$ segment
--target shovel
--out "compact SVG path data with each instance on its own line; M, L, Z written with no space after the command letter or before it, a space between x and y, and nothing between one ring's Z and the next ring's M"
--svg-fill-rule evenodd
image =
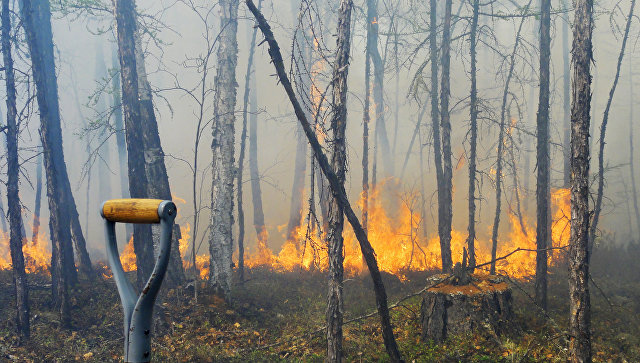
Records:
M110 267L113 274L122 303L124 315L124 362L149 362L151 357L151 326L154 303L167 269L170 253L170 246L173 223L177 213L176 205L171 201L152 199L113 199L103 203L100 212L105 221L106 233L106 248ZM120 261L117 246L115 227L116 222L123 223L161 224L161 230L159 252L153 271L140 295L137 295L132 285L127 279Z

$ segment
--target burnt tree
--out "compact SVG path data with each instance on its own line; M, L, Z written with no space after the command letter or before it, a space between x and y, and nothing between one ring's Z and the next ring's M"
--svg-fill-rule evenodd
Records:
M537 304L545 310L547 306L547 278L548 256L546 248L551 245L550 181L549 128L550 65L550 45L551 41L550 30L550 0L541 0L540 35L540 78L539 99L537 117L537 172L536 195L537 216L536 237L536 245L537 249L536 258L535 299Z
M141 112L139 98L139 84L136 64L135 45L136 17L134 1L130 0L114 0L117 29L117 35L122 91L122 104L124 112L125 132L126 138L129 187L129 193L132 198L148 198L148 183L145 171L144 147ZM137 268L137 283L140 288L151 273L153 266L153 251L150 242L152 238L150 225L140 224L134 224L133 231L133 242Z
M333 96L332 103L333 113L331 118L332 146L331 166L336 175L341 187L344 187L346 172L346 143L347 101L348 87L347 82L349 66L351 27L351 12L353 5L352 0L341 0L338 16L336 57L333 67ZM341 362L343 357L342 347L343 333L342 329L344 312L343 289L344 267L343 241L344 213L341 206L334 197L329 204L329 215L327 235L329 271L328 293L326 318L327 322L327 362Z
M7 152L7 193L10 235L9 243L15 291L16 313L16 327L20 338L24 340L29 339L30 335L29 308L28 285L22 248L23 242L22 229L23 223L21 211L19 192L19 181L20 167L18 157L18 136L19 132L17 120L16 91L13 63L13 58L11 52L11 17L9 5L9 0L2 0L1 29L1 43L3 58L6 88L7 122L6 136Z
M590 68L592 60L593 0L576 0L573 26L572 65L571 154L571 218L569 252L570 332L570 361L575 362L591 362L590 299L588 282L589 272L589 224L590 220L589 201L589 134L591 91L591 72Z

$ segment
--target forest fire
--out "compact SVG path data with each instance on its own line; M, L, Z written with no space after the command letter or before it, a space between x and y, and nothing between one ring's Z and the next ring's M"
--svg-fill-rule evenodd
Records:
M439 240L437 236L425 239L420 232L422 219L416 207L398 200L390 202L397 204L397 211L394 216L384 205L384 198L381 194L384 189L384 182L371 190L369 205L369 227L368 236L377 256L380 269L404 279L404 272L411 271L436 270L441 268ZM305 222L295 232L302 250L297 250L295 241L286 241L277 255L263 248L259 248L257 254L248 257L246 264L250 267L269 266L277 270L290 271L297 269L327 269L324 242L315 228L308 230ZM524 216L522 223L527 233L523 232L519 219L515 214L509 214L509 233L503 239L499 240L497 256L502 256L518 248L536 250L535 228ZM569 238L569 189L557 189L552 194L552 203L553 223L552 227L553 247L567 246ZM497 271L515 278L528 278L535 274L535 251L520 251L506 259L497 261L496 266ZM352 274L363 272L366 268L363 262L358 243L350 227L346 227L344 235L345 255L345 270ZM454 263L462 261L463 249L466 245L466 231L453 230L451 245ZM478 239L476 243L476 257L478 264L492 260L490 241ZM551 266L561 259L559 250L550 250L549 255Z
M51 253L47 246L49 239L45 233L40 232L34 241L24 241L22 249L25 261L25 269L27 273L43 273L49 275L50 273L49 269L51 258ZM0 254L0 270L11 269L11 258L9 252L9 234L2 231L0 231Z

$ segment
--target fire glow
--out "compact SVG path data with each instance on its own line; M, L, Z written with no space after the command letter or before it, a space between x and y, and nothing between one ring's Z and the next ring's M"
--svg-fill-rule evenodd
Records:
M50 274L49 268L51 260L51 253L48 247L49 239L45 232L40 231L36 239L33 241L24 240L22 248L25 262L25 271L28 273L39 273ZM9 234L0 230L0 254L0 270L11 269L12 266L11 261L9 243Z

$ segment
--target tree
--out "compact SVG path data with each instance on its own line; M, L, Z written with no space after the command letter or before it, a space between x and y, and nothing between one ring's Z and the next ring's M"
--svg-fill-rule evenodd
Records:
M231 296L231 283L232 273L231 269L233 245L232 233L233 217L233 183L235 175L234 150L234 136L236 93L237 35L237 24L238 2L234 0L220 0L220 22L222 30L217 51L217 58L218 62L215 81L213 133L212 150L214 156L212 166L212 189L209 245L211 266L209 282L219 294L230 302Z
M440 125L442 133L442 178L441 183L438 183L438 190L442 190L442 199L438 202L439 218L439 223L438 227L440 239L442 266L442 270L446 273L452 271L451 240L452 219L453 215L452 204L452 182L453 174L451 150L451 129L449 103L450 91L450 78L451 20L452 0L447 0L445 6L445 14L443 26L442 51L441 60L442 70L442 74L440 96Z
M257 118L255 114L257 99L254 94L258 91L254 83L253 92L251 92L251 84L253 67L253 60L256 42L257 28L254 27L251 37L245 82L243 101L243 118L240 151L238 162L237 189L238 227L238 270L240 281L244 281L244 233L243 188L243 175L245 151L247 132L248 105L250 96L253 96L252 103L253 114L250 116ZM258 195L254 192L254 222L256 212L260 214L257 218L262 220L260 226L256 226L257 238L260 242L265 236L264 217L262 213L262 204L259 181L259 175L256 175L258 185L255 188ZM257 126L257 120L252 120L251 123L253 138L249 142L256 144L249 146L256 149L249 152L256 154L251 155L254 159L250 169L257 168L257 135L255 135ZM262 4L262 0L258 1L258 9L260 9ZM258 174L256 169L255 174ZM251 174L254 174L252 170Z
M139 85L136 62L135 48L136 14L133 0L114 0L117 29L117 35L122 91L122 103L124 112L125 132L126 137L129 190L131 198L148 198L148 183L145 168L141 108L139 100ZM145 283L153 268L153 252L148 242L152 240L151 229L149 225L141 224L134 224L133 233L133 241L137 267L137 281L139 288Z
M52 261L51 265L53 302L59 312L62 326L70 327L68 292L68 285L78 279L74 264L72 240L72 229L77 252L80 257L81 268L86 272L92 271L84 241L78 233L79 223L71 190L63 154L58 95L53 49L53 35L51 29L51 15L49 2L41 0L33 1L22 0L21 5L21 13L32 65L33 78L36 86L36 93L40 115L40 129L47 183L47 192L50 215L49 225L52 244Z
M570 329L570 361L575 362L591 362L590 311L590 298L588 282L589 276L589 224L590 220L589 201L589 134L591 91L591 72L590 68L592 60L593 0L576 0L575 5L575 12L573 25L572 66L571 152L571 211L569 255Z
M617 86L621 70L621 67L631 24L633 18L633 14L636 0L632 0L622 40L621 48L618 57L615 75L603 116L602 122L600 127L598 161L598 172L597 177L598 185L593 214L593 220L590 226L590 250L594 242L600 215L602 208L602 203L604 192L604 155L606 130L608 125L609 115L610 109Z
M165 200L172 200L172 195L164 159L164 154L160 140L151 89L146 73L144 52L141 39L139 25L134 33L135 41L136 69L138 77L138 87L141 118L141 128L144 145L144 164L147 181L147 189L148 197ZM169 281L176 286L180 286L185 279L183 266L179 250L180 228L176 223L172 235L170 260L168 270ZM158 224L151 227L153 239L154 250L159 246L160 228ZM155 251L155 255L159 254Z
M11 17L9 5L9 0L2 0L1 28L2 48L6 88L7 120L6 132L7 150L7 167L8 171L7 192L10 235L10 252L12 264L16 303L16 327L21 339L29 339L30 335L29 308L28 285L22 248L23 242L22 229L23 223L19 195L19 181L20 167L18 157L18 136L19 132L17 121L16 91L15 80L11 50Z
M560 17L562 24L562 47L563 69L563 135L564 139L563 144L564 149L563 158L564 163L563 168L564 187L568 188L570 184L570 131L571 127L570 112L570 56L570 52L568 42L569 27L568 4L567 0L562 0L562 6L566 11L564 15Z
M348 87L347 80L349 65L351 26L351 12L353 5L352 0L341 0L338 16L336 57L333 67L333 98L332 102L333 112L331 120L332 140L332 148L331 165L337 177L341 187L344 187L346 172L346 143L347 101ZM330 201L329 208L329 220L327 234L329 267L328 298L326 317L327 321L327 361L332 362L342 362L342 345L343 335L342 328L344 311L343 304L343 289L344 267L343 242L344 212L335 198Z
M251 0L246 0L246 4L256 19L269 47L269 54L274 65L279 80L285 90L295 112L296 116L306 135L320 168L330 185L333 195L353 229L360 246L360 248L372 278L375 295L377 309L381 320L382 334L386 350L392 362L401 362L402 360L392 328L390 318L386 292L381 276L374 251L362 226L348 200L344 187L339 180L322 149L315 132L308 120L296 96L285 70L281 53L277 42L269 25L262 14L257 9Z
M550 0L541 0L540 43L540 86L537 119L537 172L536 195L537 214L536 243L537 250L536 259L535 298L537 304L546 310L547 306L547 266L548 262L547 247L551 245L550 241L551 237L550 189L549 120L550 59L550 45L551 41L550 30Z
M367 0L367 45L369 53L374 69L373 96L374 96L376 125L375 128L376 142L380 144L382 149L381 153L383 161L385 173L388 175L393 175L393 157L386 129L384 103L384 62L378 49L378 35L379 21L377 8L378 4L378 0Z
M475 204L476 198L476 194L475 190L476 186L477 150L477 136L478 128L477 124L478 112L477 87L477 35L480 0L473 0L473 13L470 34L470 41L471 69L470 74L471 78L470 97L470 150L468 167L469 171L468 210L469 215L468 228L467 246L469 257L469 266L472 272L476 265L475 254L475 212L476 208Z

